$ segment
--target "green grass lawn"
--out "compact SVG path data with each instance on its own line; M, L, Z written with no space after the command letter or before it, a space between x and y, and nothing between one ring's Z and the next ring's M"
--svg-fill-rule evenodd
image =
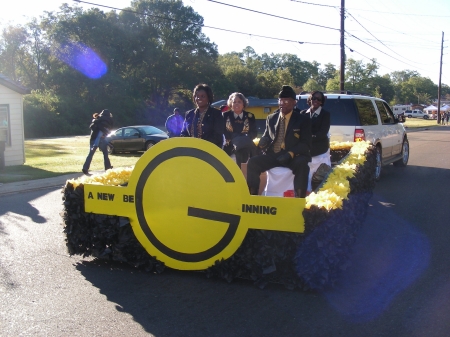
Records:
M4 183L46 178L67 174L81 172L82 166L89 151L89 136L76 136L70 137L35 139L25 141L25 151L26 161L24 165L12 166L6 167L0 174L0 183ZM117 155L110 155L111 164L115 167L124 167L134 165L143 153L129 153ZM90 169L94 171L104 169L103 164L103 155L99 150L94 156Z
M438 126L437 121L435 120L427 120L420 118L406 118L406 121L402 124L407 128L412 128L431 127Z

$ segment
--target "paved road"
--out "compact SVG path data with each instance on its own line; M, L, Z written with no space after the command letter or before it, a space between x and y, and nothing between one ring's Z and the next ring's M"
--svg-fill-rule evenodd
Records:
M448 217L450 169L450 128L444 127L410 134L411 154L410 163L405 170L390 166L383 169L381 182L377 184L368 215L355 247L351 268L345 272L335 289L320 293L289 291L273 284L261 291L246 281L227 283L221 280L207 280L202 273L170 271L157 275L140 272L125 266L67 255L59 212L62 210L60 188L56 187L0 196L0 336L149 336L436 336L450 336L450 229Z

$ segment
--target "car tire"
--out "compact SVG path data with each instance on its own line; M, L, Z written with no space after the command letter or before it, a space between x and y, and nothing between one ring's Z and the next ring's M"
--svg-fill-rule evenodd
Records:
M409 118L412 118L412 116L410 115L406 116Z
M151 141L149 141L145 144L145 148L146 152L148 150L155 145L155 143Z
M428 120L429 118L429 117L425 115L424 117L423 115L423 119L424 119Z
M107 153L110 154L110 155L115 153L114 148L112 144L108 144L107 147Z
M375 177L375 181L379 181L381 176L382 164L382 151L381 146L377 145L376 148L376 158Z
M405 138L402 145L402 158L394 162L394 166L399 167L405 167L407 164L409 160L409 141Z

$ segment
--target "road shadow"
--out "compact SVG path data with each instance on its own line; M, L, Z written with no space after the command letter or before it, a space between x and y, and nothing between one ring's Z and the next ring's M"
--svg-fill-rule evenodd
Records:
M31 219L34 223L42 224L47 222L46 218L40 215L40 211L35 207L30 202L54 191L61 189L60 187L55 187L21 194L21 202L17 203L17 198L12 198L8 195L0 196L0 216L10 213L8 220L9 225L14 224L10 221L13 221L16 226L21 226L22 217L27 217ZM0 234L4 232L5 225L0 217L0 219ZM13 220L16 219L17 221Z
M161 275L153 275L116 264L96 260L78 264L77 268L88 281L107 297L108 301L116 303L117 310L132 315L134 320L140 324L146 332L159 336L295 336L302 330L304 335L313 336L317 334L308 331L315 312L322 312L339 320L320 295L311 293L294 292L277 285L272 285L261 291L249 281L239 280L228 284L223 280L209 279L201 272L185 272L166 269Z

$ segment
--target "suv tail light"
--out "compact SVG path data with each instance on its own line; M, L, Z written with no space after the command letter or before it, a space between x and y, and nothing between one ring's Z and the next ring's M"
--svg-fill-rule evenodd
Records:
M354 138L354 142L363 141L365 141L365 134L364 129L355 129Z

